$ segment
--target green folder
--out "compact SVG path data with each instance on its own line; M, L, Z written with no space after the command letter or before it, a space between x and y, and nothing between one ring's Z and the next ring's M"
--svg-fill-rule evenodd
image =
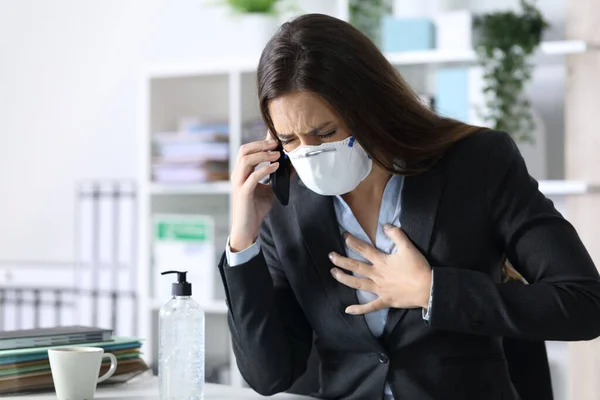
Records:
M87 347L100 347L106 350L113 350L132 349L141 347L142 344L141 339L130 337L114 337L112 341L93 343L86 343L78 346L76 345L68 345L30 348L10 350L4 350L0 351L0 365L15 364L32 361L43 360L48 358L47 350L54 348Z
M13 367L8 368L0 370L0 378L8 377L12 376L23 375L36 372L43 372L50 371L50 365L48 361L38 364L27 366L22 367L17 364ZM139 357L140 355L139 351L123 354L117 356L117 360L120 361L135 359Z

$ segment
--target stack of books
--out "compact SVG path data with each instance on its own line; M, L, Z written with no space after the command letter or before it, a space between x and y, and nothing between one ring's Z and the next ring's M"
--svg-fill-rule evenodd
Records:
M160 183L194 183L227 180L229 179L229 124L215 123L184 124L177 132L161 132L153 134L153 148L155 156L153 160L152 171L154 181Z
M54 390L50 366L47 352L49 348L64 347L101 347L108 353L114 354L118 361L117 369L112 377L99 385L123 383L148 370L148 366L141 358L141 342L138 338L120 337L112 337L112 331L103 329L74 326L76 327L48 328L18 331L8 331L0 333L0 379L0 395L29 392L46 391ZM110 367L110 360L104 359L101 368L100 375L104 374Z

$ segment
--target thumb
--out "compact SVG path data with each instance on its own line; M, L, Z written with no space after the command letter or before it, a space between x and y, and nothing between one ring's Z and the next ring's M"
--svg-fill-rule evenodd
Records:
M412 245L411 241L405 233L399 227L389 224L385 224L383 227L384 232L387 236L391 238L398 248L406 247Z

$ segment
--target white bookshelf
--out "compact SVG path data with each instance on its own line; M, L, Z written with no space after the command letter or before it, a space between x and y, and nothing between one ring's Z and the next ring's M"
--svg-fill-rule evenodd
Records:
M154 183L150 184L150 192L154 195L183 195L187 194L192 195L207 195L211 194L218 195L223 195L231 193L231 185L227 182L210 182L208 183L186 184L166 184Z
M151 263L151 215L156 213L167 214L208 214L215 218L216 231L215 235L216 257L223 251L229 225L231 184L227 181L187 184L169 184L153 182L151 177L152 147L152 133L175 130L177 120L182 117L193 116L228 122L229 127L230 171L233 167L235 158L242 141L242 125L244 121L259 117L254 86L255 73L242 64L233 64L222 60L217 63L205 62L198 64L153 68L144 72L140 82L140 128L138 146L139 203L140 211L139 225L140 239L139 248L140 306L140 333L145 339L144 355L151 365L157 362L157 335L156 326L158 311L165 301L154 294L154 280L159 278ZM235 386L242 386L242 380L235 364L229 340L226 318L227 309L215 259L213 263L214 273L210 278L214 280L215 297L212 301L200 303L207 315L206 334L206 360L217 360L215 365L229 364L229 383Z
M155 274L152 270L150 249L151 215L155 213L207 213L215 216L217 226L216 239L216 254L220 255L223 250L230 220L231 185L227 182L219 182L188 184L160 184L151 181L151 134L159 131L172 130L178 118L192 115L227 120L229 125L230 172L233 168L238 149L242 142L242 126L245 121L260 116L256 99L255 79L258 57L247 59L226 59L178 64L152 66L142 74L139 86L140 107L139 112L138 159L139 207L140 211L139 226L139 287L141 316L139 333L146 338L144 353L149 364L156 361L156 331L155 327L157 311L163 302L153 297L152 284ZM236 367L231 348L223 345L222 338L229 338L226 321L226 307L215 259L214 283L217 295L213 301L202 305L210 317L207 328L213 335L207 333L207 354L213 351L212 358L221 356L229 362L230 384L240 387L243 383ZM398 67L455 63L476 63L475 51L449 51L429 50L425 51L386 54L391 63ZM566 196L585 193L589 190L586 182L540 181L541 190L561 202ZM542 43L540 55L564 55L585 52L589 47L584 41L556 41ZM218 337L217 343L209 342L210 337Z

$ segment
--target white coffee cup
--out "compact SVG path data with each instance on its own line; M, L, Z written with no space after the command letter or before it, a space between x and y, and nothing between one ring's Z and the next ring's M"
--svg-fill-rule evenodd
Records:
M98 347L75 347L71 348L59 348L49 349L48 353L53 380L58 400L92 400L94 397L97 383L104 381L113 375L117 367L117 359L113 354L107 353L105 354L103 349ZM103 358L110 358L111 365L108 371L102 376L98 378Z

